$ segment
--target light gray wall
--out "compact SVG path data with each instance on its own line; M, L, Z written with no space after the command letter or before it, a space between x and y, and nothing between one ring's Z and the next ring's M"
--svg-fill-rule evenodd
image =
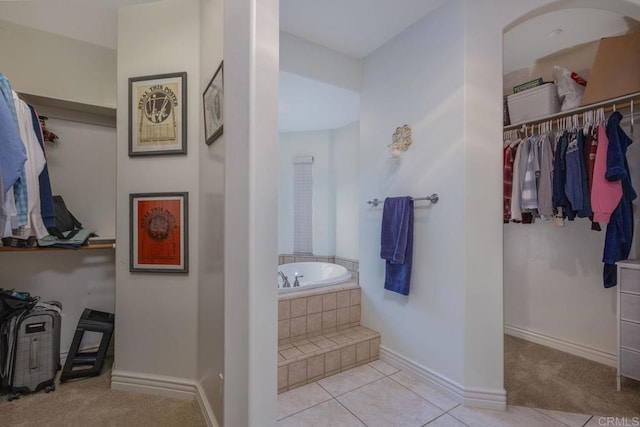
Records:
M224 134L210 146L204 144L204 125L201 124L197 149L199 158L199 188L201 226L196 230L201 237L197 255L199 259L198 304L198 378L219 423L223 420L223 403L222 386L219 375L224 369L224 184L225 138ZM222 51L223 22L222 0L200 0L200 93L204 93L205 89L223 58ZM203 119L201 113L200 118L201 123Z
M198 229L200 216L199 183L199 154L201 113L200 70L200 5L198 0L179 1L169 0L121 9L118 22L118 94L117 208L116 293L115 376L120 372L132 372L138 375L159 375L193 380L197 379L198 309L199 236ZM178 192L189 191L189 274L129 273L129 194L144 192ZM132 158L128 157L128 78L132 77L183 71L187 71L187 155ZM144 32L145 28L163 29Z
M357 260L359 255L358 237L359 229L359 206L361 202L359 198L359 168L360 164L359 153L360 125L358 121L334 131L334 144L335 196L336 217L335 224L335 256Z
M362 290L362 324L380 332L382 346L405 357L455 383L464 383L465 261L459 257L465 252L464 209L465 199L464 150L464 17L462 1L450 1L435 10L365 58L360 127L360 231L359 235L360 283ZM438 192L441 198L437 205L421 202L415 202L414 257L410 296L406 297L384 290L385 264L379 257L382 207L373 208L362 201L391 196L424 196ZM398 161L390 160L387 146L395 129L407 123L413 130L413 144Z
M0 21L0 69L10 80L15 91L36 95L111 108L116 107L116 51L108 48L66 37L3 21Z

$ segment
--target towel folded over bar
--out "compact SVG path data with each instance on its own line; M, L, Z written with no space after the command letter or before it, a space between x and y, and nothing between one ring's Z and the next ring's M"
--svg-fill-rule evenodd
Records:
M382 221L381 234L381 258L386 260L385 289L405 295L409 293L412 266L413 244L413 199L409 197L394 197L385 199Z

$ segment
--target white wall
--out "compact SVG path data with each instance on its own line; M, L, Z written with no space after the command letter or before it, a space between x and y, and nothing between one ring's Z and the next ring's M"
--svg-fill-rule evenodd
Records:
M294 182L293 175L293 159L297 156L313 156L314 160L312 169L313 187L313 253L317 255L335 255L336 223L335 181L333 153L334 148L333 139L333 131L323 131L280 133L278 152L278 254L293 254L293 220L294 216L293 195Z
M335 192L335 256L357 260L359 256L359 240L358 236L359 230L359 168L360 130L359 121L333 131L334 146Z
M360 230L359 234L360 262L360 283L363 289L362 323L380 332L384 348L399 354L452 383L462 384L465 355L464 339L465 315L464 295L465 289L465 191L463 126L464 122L464 24L461 1L451 1L438 8L365 58L360 129ZM425 196L435 192L440 194L441 200L435 205L420 201L415 203L414 257L410 296L406 297L383 290L385 265L379 256L382 207L372 208L363 201L390 196ZM398 162L388 160L388 145L396 128L406 123L413 129L413 144Z
M171 0L120 9L118 24L118 120L117 181L116 320L114 377L125 371L145 376L151 374L194 380L197 376L199 237L198 228L200 216L199 196L199 154L201 113L200 70L200 9L198 0L178 1ZM168 191L189 191L189 274L129 273L129 194L140 192L163 192ZM137 76L187 71L187 143L188 155L133 158L128 157L128 78ZM146 28L163 29L160 31L145 31Z
M14 89L19 92L111 108L116 107L116 51L108 48L0 20L0 71L9 78Z
M198 250L199 265L198 302L198 379L219 423L223 420L223 404L222 385L218 375L224 371L224 185L225 137L224 133L211 147L204 144L204 127L202 115L200 115L200 135L198 140L200 189L199 193L201 225L197 231L200 236L200 244ZM203 93L223 57L222 53L223 19L222 0L200 0L200 93Z
M477 225L468 229L475 232L468 236L467 254L475 253L474 264L468 271L483 278L491 278L491 282L474 280L474 291L468 293L467 306L467 346L466 351L468 355L465 369L469 382L473 384L495 384L498 377L495 372L502 372L502 363L496 364L501 358L502 347L498 340L497 332L501 332L502 293L497 285L501 281L502 263L494 259L502 250L502 242L495 240L503 234L496 218L500 215L497 209L502 195L502 177L500 173L502 156L500 141L502 128L501 112L502 74L502 31L531 17L560 8L583 7L605 8L629 16L638 16L638 0L601 2L589 0L556 2L544 0L519 0L515 1L495 0L480 2L465 0L467 45L466 50L465 112L466 116L465 134L475 142L474 156L469 156L467 165L468 187L466 205L469 210L466 217L473 218ZM568 271L578 275L590 270L573 261L575 268ZM474 218L469 211L476 209ZM505 244L505 252L512 247ZM478 205L490 208L477 209ZM486 370L489 363L493 368Z
M224 4L225 100L225 195L225 254L225 338L224 422L225 426L262 426L275 424L277 408L276 388L277 346L277 286L270 286L277 270L277 196L278 104L278 0L235 0Z
M280 69L349 90L359 92L362 84L362 62L347 55L335 51L298 37L284 31L280 31Z

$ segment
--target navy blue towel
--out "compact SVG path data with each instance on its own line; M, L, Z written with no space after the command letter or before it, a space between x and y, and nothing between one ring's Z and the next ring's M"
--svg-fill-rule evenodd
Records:
M413 246L413 201L411 197L385 198L382 221L381 234L381 258L386 260L385 289L405 295L409 293L412 264Z

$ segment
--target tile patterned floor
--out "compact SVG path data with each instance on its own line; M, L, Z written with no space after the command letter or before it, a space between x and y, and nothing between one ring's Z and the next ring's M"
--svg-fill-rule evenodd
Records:
M599 417L546 410L509 406L506 411L496 411L465 408L432 388L407 374L381 361L377 361L343 372L296 389L278 395L278 426L297 427L348 427L352 426L387 427L395 426L402 427L490 427L497 426L530 427L577 427L603 425L598 423Z

